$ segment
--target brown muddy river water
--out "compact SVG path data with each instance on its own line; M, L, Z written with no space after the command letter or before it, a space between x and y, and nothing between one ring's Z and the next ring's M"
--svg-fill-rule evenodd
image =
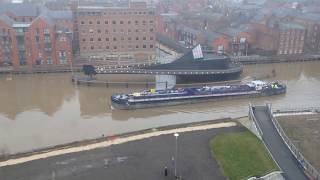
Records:
M274 108L287 107L320 106L320 62L303 62L301 63L263 64L245 66L242 78L256 77L267 80L278 80L287 84L287 93L284 95L251 99L241 99L185 105L128 111L110 110L110 97L113 93L135 91L145 89L144 85L126 88L124 85L115 87L75 85L71 81L71 74L41 74L19 75L0 75L0 153L14 153L28 151L59 144L105 136L126 132L167 125L201 121L230 117L238 117L247 115L248 103L259 104L271 102ZM118 81L154 81L155 77L136 75L104 75L97 78Z

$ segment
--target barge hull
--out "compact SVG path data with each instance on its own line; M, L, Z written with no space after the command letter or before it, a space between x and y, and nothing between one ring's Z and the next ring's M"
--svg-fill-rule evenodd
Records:
M189 99L171 100L157 101L141 102L137 102L126 104L121 104L112 102L112 107L117 109L124 110L129 110L140 109L158 107L168 106L172 106L186 104L191 104L205 102L209 102L221 100L236 99L248 98L252 98L268 96L276 95L286 93L284 92L274 92L273 94L255 93L251 94L239 95L216 96L209 97L205 97L193 99Z

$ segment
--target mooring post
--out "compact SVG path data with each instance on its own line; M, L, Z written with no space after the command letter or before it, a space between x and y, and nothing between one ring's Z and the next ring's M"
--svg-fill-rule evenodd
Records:
M168 87L168 82L166 80L166 90Z
M127 81L126 86L127 89L129 85Z

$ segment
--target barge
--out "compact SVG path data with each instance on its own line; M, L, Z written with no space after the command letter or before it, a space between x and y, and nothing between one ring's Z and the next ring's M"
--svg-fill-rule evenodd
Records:
M125 110L147 108L162 106L167 106L193 103L204 102L213 100L233 98L242 97L256 97L277 95L286 93L286 86L277 82L273 82L269 83L262 81L258 80L243 84L232 85L218 86L210 86L185 88L181 88L165 90L157 90L153 89L147 90L140 92L136 92L129 94L115 94L111 96L112 108Z

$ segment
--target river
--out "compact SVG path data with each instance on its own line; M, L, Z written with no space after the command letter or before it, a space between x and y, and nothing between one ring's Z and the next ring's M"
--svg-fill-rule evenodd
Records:
M238 117L247 115L248 103L259 104L271 102L275 108L284 107L320 106L320 62L303 62L299 63L268 64L246 65L241 78L246 79L253 77L269 80L278 80L287 84L287 93L283 95L251 99L241 99L185 105L126 111L110 110L110 97L113 93L134 91L143 89L143 86L126 87L122 85L109 87L102 86L98 87L94 86L76 85L71 82L71 74L47 74L7 75L0 75L0 153L10 154L28 151L55 145L110 135L160 126L217 119L228 117ZM137 75L101 75L97 78L118 81L154 81L156 77Z

